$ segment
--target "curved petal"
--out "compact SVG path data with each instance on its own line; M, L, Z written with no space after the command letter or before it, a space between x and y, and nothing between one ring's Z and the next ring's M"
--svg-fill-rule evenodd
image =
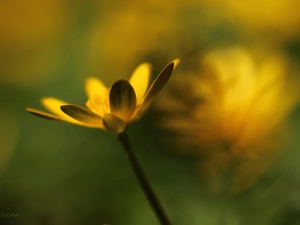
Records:
M26 108L26 112L27 111L32 114L43 118L53 120L62 121L69 122L65 120L61 117L50 114L33 108Z
M41 101L42 105L48 110L54 114L60 117L67 119L69 118L66 114L61 111L60 106L63 105L67 105L68 103L56 98L50 97L44 97L46 98L42 98Z
M90 99L94 98L96 96L103 98L105 98L106 97L108 93L108 89L104 84L103 82L98 79L94 77L90 77L86 79L85 84L85 90L88 97Z
M148 63L143 63L136 68L131 77L129 81L130 83L133 87L135 91L137 100L137 104L139 104L144 96L148 87L152 69L151 65Z
M32 114L46 119L59 121L71 123L78 125L84 126L91 127L91 126L84 124L72 118L67 116L66 118L65 118L58 116L47 113L33 108L26 108L26 112L27 111Z
M63 112L74 119L86 125L93 127L103 128L103 123L102 125L103 120L100 116L85 108L77 105L64 105L60 107Z
M159 93L164 87L169 79L169 78L172 73L179 63L180 61L181 60L177 59L171 62L165 67L154 81L148 90L143 101L140 111L144 111L154 100Z
M80 123L72 118L71 118L61 111L60 106L68 104L68 103L56 98L52 97L45 97L41 99L41 102L44 107L51 112L56 116L59 117L62 121L78 124ZM39 112L41 112L40 110ZM49 113L48 115L50 115Z
M127 123L134 112L136 107L136 97L135 92L133 88L130 83L126 80L119 80L114 83L110 89L109 95L110 111L118 117L120 118Z
M123 132L126 128L126 124L123 120L111 113L106 113L104 116L103 120L103 124L107 131L113 133L119 133Z

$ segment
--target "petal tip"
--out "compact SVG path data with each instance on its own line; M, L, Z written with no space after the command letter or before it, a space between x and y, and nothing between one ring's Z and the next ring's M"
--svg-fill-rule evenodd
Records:
M172 62L174 63L173 70L173 71L177 68L181 61L178 57L176 60L175 58Z
M150 74L152 70L152 65L150 63L146 62L144 63L142 63L141 66L143 65L149 72Z
M55 100L57 99L53 97L48 97L50 96L46 97L42 97L40 100L40 101L42 104L46 102L46 101Z

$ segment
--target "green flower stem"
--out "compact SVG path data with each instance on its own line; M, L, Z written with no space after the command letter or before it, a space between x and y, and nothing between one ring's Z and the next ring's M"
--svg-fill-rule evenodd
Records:
M137 178L142 189L148 200L148 201L156 215L162 225L171 225L171 223L163 209L159 201L149 183L137 159L134 153L133 152L129 142L129 139L127 134L124 130L124 132L120 133L118 137L119 137L119 140L122 144L123 145L126 152L127 159L128 159Z

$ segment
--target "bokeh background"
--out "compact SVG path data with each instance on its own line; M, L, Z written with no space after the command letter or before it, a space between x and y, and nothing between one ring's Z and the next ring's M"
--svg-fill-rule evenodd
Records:
M96 76L109 86L117 79L128 79L136 66L145 61L152 63L154 78L167 63L175 58L181 58L181 64L153 106L141 120L131 125L128 130L132 145L149 179L174 225L251 225L300 225L300 142L299 138L300 116L299 102L300 18L299 10L300 2L291 0L244 1L230 0L121 1L19 0L0 0L0 216L0 224L14 224L77 225L81 224L142 225L159 224L147 202L131 170L116 136L103 131L50 121L35 117L25 111L26 106L41 109L40 97L53 96L75 104L84 105L86 98L84 91L84 80L89 76Z

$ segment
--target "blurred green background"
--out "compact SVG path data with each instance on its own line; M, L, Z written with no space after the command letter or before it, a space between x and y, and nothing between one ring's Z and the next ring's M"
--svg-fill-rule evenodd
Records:
M292 66L300 64L300 25L299 2L290 0L260 1L215 0L211 1L162 1L153 0L128 2L116 0L111 1L29 0L0 1L0 125L0 224L40 224L51 225L70 224L152 225L159 224L147 202L131 170L117 137L104 131L44 120L33 116L25 111L26 106L42 109L39 99L46 96L53 96L75 104L84 105L86 98L84 91L84 80L89 76L96 76L110 86L115 80L123 78L128 79L136 66L145 61L152 63L154 77L172 59L180 57L182 61L177 73L184 79L186 73L193 73L200 58L212 49L240 46L250 49L261 48L266 52L280 52L286 54ZM154 105L141 120L129 126L128 132L134 149L149 179L174 225L229 225L248 224L293 225L300 224L300 143L299 138L300 110L296 103L286 120L285 144L281 148L282 152L251 187L233 194L215 192L205 185L205 179L199 171L199 156L192 154L183 154L186 146L180 151L175 150L178 146L171 131L160 126L163 118ZM166 88L172 87L172 79L177 76L175 71ZM278 99L278 108L282 107L282 99ZM299 71L295 69L295 79ZM12 213L20 216L7 216Z

